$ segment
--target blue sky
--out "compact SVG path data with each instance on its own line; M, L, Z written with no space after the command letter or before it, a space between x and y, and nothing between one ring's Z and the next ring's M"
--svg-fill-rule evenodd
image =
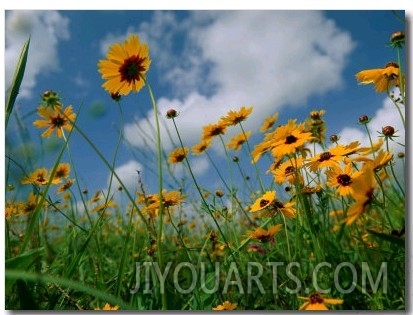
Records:
M245 128L254 132L253 142L261 140L258 129L265 117L278 112L280 125L293 118L303 121L311 110L326 109L327 136L338 133L344 142L359 140L367 145L367 139L358 123L358 117L364 114L374 118L370 126L374 134L385 125L392 125L403 131L399 116L386 100L385 94L376 94L372 86L359 86L354 75L362 69L382 67L389 61L396 61L396 52L387 46L391 33L404 29L404 25L388 10L338 11L271 11L267 10L227 11L111 11L5 11L5 83L7 91L21 47L30 34L31 42L25 78L15 106L28 127L32 142L36 144L42 141L45 147L32 166L50 168L57 154L56 139L42 140L39 132L31 125L38 115L34 112L40 101L39 95L48 90L60 91L64 105L73 105L75 111L80 111L77 123L110 161L113 157L120 127L120 116L118 107L101 87L102 80L97 70L98 59L104 59L108 46L115 42L125 40L130 33L135 33L149 45L152 64L147 76L163 114L171 107L180 112L177 123L185 144L190 147L199 141L203 125L215 122L230 109L236 110L243 106L255 106L252 114L245 124ZM143 142L142 131L149 132L147 121L153 122L153 113L147 90L143 89L140 93L130 95L122 100L123 132L131 147L121 143L116 165L119 175L132 189L137 188L136 169L142 170L142 179L149 191L156 192L156 177L150 169L157 169L151 146ZM92 191L106 188L110 173L84 140L74 132L70 146L81 186ZM218 181L206 157L191 157L197 175L208 188L215 189ZM6 139L15 145L20 143L16 124L11 122L6 133ZM218 165L225 171L227 165L220 148L216 146L213 150ZM167 153L175 147L163 131L163 143ZM172 132L173 141L177 142L171 121L163 120ZM245 160L245 169L252 175L252 166ZM404 141L404 134L400 134L400 141ZM269 166L262 164L263 171ZM182 174L178 167L175 171Z

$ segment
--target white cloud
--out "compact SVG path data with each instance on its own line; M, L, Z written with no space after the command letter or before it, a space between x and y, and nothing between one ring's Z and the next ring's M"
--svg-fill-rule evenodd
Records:
M12 81L15 69L24 44L30 36L30 44L27 63L23 81L20 89L19 96L23 98L30 98L32 94L32 90L36 83L36 79L39 74L59 70L58 47L59 40L65 40L70 37L69 30L69 20L55 11L30 11L18 10L16 11L7 11L5 23L5 78L6 90L8 89Z
M151 49L152 59L156 61L159 70L164 73L163 78L177 92L173 98L160 97L158 104L162 115L168 108L174 108L180 112L177 123L186 145L190 146L199 141L203 125L214 122L231 109L238 109L242 106L254 106L254 111L244 126L248 129L257 130L264 117L281 110L284 106L304 104L308 97L342 87L342 73L348 56L354 46L349 34L339 29L319 11L211 11L193 13L187 18L178 22L170 12L155 14L153 32L143 32L142 38L146 38ZM134 124L125 125L125 137L136 146L145 146L144 140L136 137L138 127ZM142 118L137 120L140 128L144 128L147 120ZM165 148L169 150L173 146L169 141L164 141ZM154 122L153 111L148 113L149 121ZM182 42L182 50L177 50L176 44ZM162 130L162 138L167 140L165 130ZM145 24L140 27L143 31L147 28ZM165 121L171 128L173 123Z
M143 171L143 166L139 163L133 160L129 160L129 161L122 165L115 168L115 172L118 176L122 182L130 192L135 191L138 187L138 175L137 171ZM120 185L119 181L113 176L112 189L117 189ZM107 186L109 186L110 177L108 177Z

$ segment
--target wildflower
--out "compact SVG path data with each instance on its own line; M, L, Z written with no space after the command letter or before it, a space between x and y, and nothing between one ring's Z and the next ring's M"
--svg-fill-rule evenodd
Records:
M60 194L66 191L72 186L74 181L73 180L69 180L63 184L59 187L58 186L57 193Z
M251 244L247 246L247 252L257 252L261 254L265 254L265 250L258 244Z
M21 180L21 183L24 184L46 185L48 184L50 179L46 168L40 168L31 173L26 177ZM51 184L56 184L59 182L58 181L54 179Z
M61 106L61 99L58 93L55 92L51 90L48 90L43 93L41 97L43 102L44 103L46 107L50 107L54 108L56 106Z
M298 179L298 182L302 182L303 180L302 176L297 171L301 168L303 163L303 159L300 157L296 159L290 159L281 164L273 170L270 172L274 175L274 179L277 183L281 184L288 180L289 184L294 184Z
M70 164L66 163L60 163L57 168L54 175L53 179L53 183L56 183L54 184L60 183L61 179L69 177L70 171Z
M365 166L362 170L362 174L358 177L353 187L355 192L353 196L355 199L355 203L348 209L347 214L345 220L346 225L350 225L360 216L368 210L373 200L373 195L375 186L374 183L374 173L371 166Z
M388 91L390 87L394 86L399 85L399 77L398 79L399 71L399 65L394 62L388 62L384 68L370 69L361 71L356 74L356 79L362 84L368 84L373 83L375 86L377 92L384 92Z
M333 305L342 304L344 300L338 299L329 299L318 293L314 293L307 297L298 297L301 299L306 301L305 303L300 306L299 310L328 310L328 309L325 304L329 304Z
M221 122L227 126L232 126L237 124L247 119L247 117L251 114L253 107L249 107L247 108L243 106L238 112L236 111L230 110L227 114L227 115L221 118Z
M210 139L208 140L203 140L199 143L193 146L192 149L192 154L197 155L199 155L203 153L210 147L211 143L212 143Z
M181 194L181 192L177 191L172 191L168 192L164 189L162 193L163 207L166 208L170 208L181 204L182 202L186 197L186 196ZM152 218L156 217L158 215L160 204L159 194L155 194L147 196L146 197L146 206L143 210Z
M221 121L216 124L210 124L203 127L203 129L202 140L206 140L206 141L210 140L219 135L221 135L225 134L225 133L227 126L223 121Z
M268 191L261 197L257 199L251 207L250 212L256 212L266 210L260 214L263 217L273 216L279 212L288 217L292 219L295 215L296 211L293 207L293 202L291 202L284 204L280 201L276 199L276 191Z
M237 303L232 303L228 301L223 302L221 305L219 305L214 308L211 309L215 310L233 310L237 308Z
M118 310L119 308L119 306L118 305L112 306L108 303L106 303L102 309L98 308L95 308L95 310Z
M376 156L371 162L371 164L373 168L374 171L378 171L379 170L388 164L393 160L393 155L387 151L383 150L380 150Z
M361 115L359 118L359 123L362 124L366 124L370 122L372 120L366 115Z
M251 230L247 231L247 236L252 239L255 240L265 243L274 240L274 236L281 230L282 224L277 224L279 225L272 226L268 228L268 230L262 229L264 228L258 227L252 231Z
M118 205L116 203L112 201L107 201L109 202L104 202L95 206L91 211L93 213L102 211L108 208L114 208Z
M307 131L311 132L313 139L312 137L309 141L312 143L316 142L317 143L321 143L325 141L325 136L326 128L325 121L321 117L325 114L324 110L317 111L315 110L310 112L310 118L306 119L305 123Z
M177 148L170 153L169 158L169 163L172 164L177 164L183 161L187 155L188 153L188 148L184 147L185 148Z
M391 43L393 47L395 47L402 48L402 47L405 43L405 33L402 31L395 31L391 36Z
M174 109L169 109L166 114L166 117L169 119L176 118L178 115L177 111Z
M339 166L339 162L343 161L343 157L351 154L355 153L356 149L360 143L356 141L345 146L341 145L337 145L327 151L318 154L314 157L309 159L306 164L312 172L316 172L319 169L326 167L334 167Z
M271 141L264 141L254 146L254 148L252 152L251 151L252 160L253 162L257 162L263 154L267 152L272 148L272 144Z
M279 115L278 113L277 113L270 117L266 117L264 121L264 122L260 128L260 132L265 132L271 129L277 120Z
M353 172L352 164L347 164L344 166L344 170L339 167L335 167L330 169L326 171L327 179L327 185L337 188L337 191L340 196L353 196L355 193L353 186L354 186L354 181L357 177L361 175L361 171Z
M145 84L146 72L148 71L151 61L149 57L149 48L147 44L140 42L138 36L134 35L130 35L128 40L125 40L124 43L116 43L109 47L109 51L106 56L107 60L100 60L98 64L99 71L105 81L102 86L106 90L110 93L117 93L121 95L126 95L132 92L138 92Z
M295 120L290 120L287 125L280 126L271 134L267 134L266 139L270 138L272 143L272 148L271 152L274 157L279 157L290 154L295 153L297 149L302 146L313 138L311 132L305 132L303 124L297 125L295 124Z
M41 197L42 196L37 196L32 193L34 192L30 192L26 203L24 204L20 210L21 214L26 215L27 215L33 212L36 208L40 201Z
M248 140L251 135L251 131L247 131L244 136L244 133L241 133L237 135L231 139L230 140L227 146L230 149L234 149L232 150L236 151L240 150L242 145Z
M336 142L340 139L339 138L338 136L334 134L335 135L331 135L330 137L330 141L334 143L338 143Z
M382 128L382 135L387 139L389 139L394 140L391 138L396 137L395 135L396 131L395 131L394 127L390 126L386 126Z
M219 189L215 191L216 196L220 198L224 196L224 192L221 190Z
M32 123L39 129L49 127L43 132L42 137L49 137L55 131L58 138L62 137L64 129L69 131L73 128L72 124L76 116L76 114L72 112L72 106L66 107L62 113L62 106L59 105L54 107L46 107L42 106L38 107L38 115L44 118L44 120L37 120Z
M275 201L276 193L276 191L268 191L261 197L257 199L251 207L250 212L255 212L260 211L266 208L271 205L271 203Z

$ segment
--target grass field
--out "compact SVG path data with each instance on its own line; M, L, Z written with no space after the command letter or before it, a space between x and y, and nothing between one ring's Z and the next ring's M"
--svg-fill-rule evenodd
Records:
M37 129L43 138L56 137L59 150L54 164L37 169L20 158L31 154L26 151L18 155L14 145L6 142L5 258L6 264L5 305L8 310L92 310L96 309L143 310L294 310L301 309L370 310L405 310L405 183L395 175L397 170L405 172L404 143L398 143L399 151L390 149L403 131L386 125L380 130L369 130L370 117L362 116L359 120L370 137L370 146L364 146L356 139L349 143L341 142L339 136L327 135L323 109L311 111L305 121L299 121L293 117L283 124L279 123L277 112L266 118L259 129L261 141L254 145L248 141L253 134L242 125L254 110L253 106L240 105L238 110L230 111L215 123L201 126L202 137L197 145L190 147L181 141L179 114L172 108L165 113L158 113L155 91L145 75L150 69L149 47L132 34L124 43L113 43L106 59L98 62L98 69L105 81L103 88L109 92L115 105L122 109L122 100L137 93L149 93L155 113L166 116L173 131L172 137L179 145L172 151L163 150L158 115L153 123L156 142L156 153L152 158L159 167L154 171L158 186L155 191L148 191L146 183L138 178L135 189L127 188L115 170L119 143L113 143L113 159L107 160L77 121L77 107L64 104L64 92L47 91L42 94L35 119L29 123L18 118L13 109L24 73L30 41L24 47L6 103L6 130L10 117L15 117L19 124L18 132L23 139L28 129ZM378 93L387 93L404 124L405 91L403 66L399 57L404 51L404 33L393 33L392 44L399 63L389 63L385 68L369 69L356 74L360 83L373 84ZM94 159L105 164L112 175L109 187L96 193L87 191L79 185L79 174L70 153L72 134L78 134L95 152ZM205 155L222 184L222 189L208 191L192 169L198 155ZM226 157L229 175L214 163L213 143L219 145ZM166 185L165 174L174 165L182 165L185 181L181 180L182 174ZM231 128L237 135L227 141L224 136ZM239 160L250 161L248 173ZM259 169L258 163L266 163L266 170ZM244 180L232 180L235 174ZM269 182L262 179L269 176L273 179Z

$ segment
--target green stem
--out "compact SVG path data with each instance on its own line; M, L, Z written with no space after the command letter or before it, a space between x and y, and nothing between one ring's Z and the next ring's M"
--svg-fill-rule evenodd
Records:
M162 164L162 157L161 136L157 104L151 87L149 83L144 79L146 86L147 86L154 112L155 119L156 125L156 141L157 145L158 167L158 186L159 202L158 227L157 240L158 262L160 270L163 270L162 244L163 224L163 215L164 209L162 192L163 194L163 187ZM162 299L162 310L168 310L167 301L167 297L166 292L160 292Z

